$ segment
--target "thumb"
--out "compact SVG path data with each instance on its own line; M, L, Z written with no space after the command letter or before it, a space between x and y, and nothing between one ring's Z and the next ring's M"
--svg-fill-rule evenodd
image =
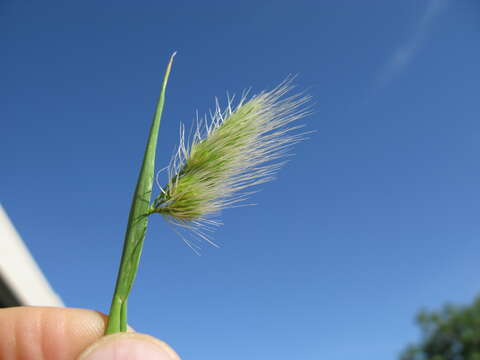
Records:
M180 358L173 349L172 349L165 343L155 338L148 335L135 333L118 333L111 335L105 336L90 346L79 356L78 360L180 360Z

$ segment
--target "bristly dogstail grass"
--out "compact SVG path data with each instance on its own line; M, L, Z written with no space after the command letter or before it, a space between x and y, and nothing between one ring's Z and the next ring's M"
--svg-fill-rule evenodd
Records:
M303 138L305 134L296 132L302 125L290 126L295 121L306 116L309 112L304 105L310 99L300 94L286 96L291 87L291 77L271 91L261 93L248 100L245 94L237 106L233 107L233 99L229 98L226 110L222 111L217 101L216 108L211 117L210 123L197 121L197 128L189 144L185 141L185 128L181 127L180 144L168 167L168 182L154 202L150 212L162 214L174 224L192 231L196 235L210 242L207 232L220 223L212 220L212 215L216 215L223 209L237 205L251 193L243 190L259 184L272 180L274 175L284 162L280 161L292 146ZM182 237L185 242L195 250L193 243Z
M248 99L246 95L233 108L233 99L229 98L226 110L222 111L218 103L209 123L197 121L197 127L192 139L186 140L183 126L181 126L180 144L168 167L168 181L152 204L151 197L154 178L155 155L161 116L163 110L166 88L175 52L168 63L152 124L130 211L122 255L105 334L127 331L127 300L137 273L149 216L156 213L163 215L170 222L192 232L205 240L212 242L204 231L210 231L218 222L211 218L225 208L237 206L253 191L243 191L253 186L272 180L275 174L284 162L279 160L286 156L292 145L303 139L305 134L297 131L302 125L291 125L311 112L304 106L310 98L301 94L286 96L292 88L292 78L288 79L269 92L263 92ZM188 240L182 237L191 248L196 251L194 245Z

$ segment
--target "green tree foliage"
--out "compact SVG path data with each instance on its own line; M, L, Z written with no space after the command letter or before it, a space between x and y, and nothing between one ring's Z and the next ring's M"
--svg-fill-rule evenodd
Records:
M457 306L447 305L441 310L437 312L430 312L422 311L417 316L417 321L422 333L422 338L419 344L408 346L400 356L400 360L480 360L480 296L470 306Z

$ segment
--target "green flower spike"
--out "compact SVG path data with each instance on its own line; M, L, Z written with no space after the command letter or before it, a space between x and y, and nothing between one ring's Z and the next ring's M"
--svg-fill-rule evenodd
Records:
M189 144L185 141L185 129L181 125L179 146L168 167L168 183L161 189L161 193L154 201L150 213L158 213L166 217L168 221L212 243L207 233L212 231L220 223L211 218L225 208L236 206L253 192L243 191L252 186L272 180L274 175L285 161L277 161L285 156L292 145L303 139L305 133L295 132L302 126L290 124L309 114L303 105L310 99L300 94L286 97L291 87L291 77L270 92L263 92L247 101L245 94L236 107L232 108L233 99L229 98L226 110L222 111L217 101L215 112L211 116L211 123L197 121L197 128ZM181 237L194 251L197 246L185 237Z

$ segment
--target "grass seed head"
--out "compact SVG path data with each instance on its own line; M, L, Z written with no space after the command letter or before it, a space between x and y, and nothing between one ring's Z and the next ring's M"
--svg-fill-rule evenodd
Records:
M193 136L188 143L185 139L185 131L182 125L180 131L180 142L168 168L168 182L154 202L151 212L163 214L170 222L192 231L204 239L209 240L204 231L220 223L211 220L211 216L219 213L222 209L239 205L251 192L244 189L272 180L275 174L285 161L281 161L293 144L303 139L305 134L296 131L303 126L291 124L310 113L305 105L310 98L301 94L287 95L292 88L291 79L287 79L273 90L261 93L248 99L245 94L234 108L233 99L229 98L227 108L223 111L218 103L209 123L197 121L197 126Z

